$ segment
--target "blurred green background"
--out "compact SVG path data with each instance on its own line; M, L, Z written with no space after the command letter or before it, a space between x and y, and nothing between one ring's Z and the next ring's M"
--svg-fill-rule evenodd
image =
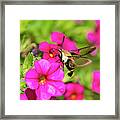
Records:
M76 42L78 48L84 47L90 45L91 45L88 41L86 36L89 31L94 31L96 26L95 21L93 20L21 20L20 23L20 77L21 81L20 84L21 88L21 92L26 86L25 82L23 81L25 73L33 64L33 61L36 59L30 52L33 47L34 46L38 45L40 42L45 41L52 43L50 39L51 32L55 32L56 31L64 33L68 37ZM64 81L67 82L71 81L76 82L81 82L79 83L85 86L85 98L86 100L90 100L94 99L96 100L100 99L100 95L92 92L91 90L92 76L92 72L95 70L100 70L100 53L98 49L96 56L94 56L88 55L87 57L93 61L92 64L89 65L85 67L76 69L73 76L71 77L70 78L67 74L67 69L65 69L65 76ZM40 59L41 56L40 55L38 59Z

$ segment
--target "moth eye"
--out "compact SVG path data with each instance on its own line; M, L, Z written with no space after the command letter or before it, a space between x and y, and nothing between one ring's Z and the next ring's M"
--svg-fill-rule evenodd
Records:
M68 64L71 66L69 67L73 67L76 66L72 63Z
M76 66L71 62L70 61L69 66L73 68L74 67Z

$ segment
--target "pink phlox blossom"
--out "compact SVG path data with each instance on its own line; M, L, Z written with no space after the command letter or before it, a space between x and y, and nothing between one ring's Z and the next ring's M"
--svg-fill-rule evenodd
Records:
M79 54L79 52L75 42L72 40L71 40L66 36L62 33L60 32L52 32L51 36L51 40L52 42L56 42L58 46L62 47L60 48L71 52L77 53L75 54Z
M97 46L95 47L98 47L99 49L100 45L100 21L98 20L96 20L96 26L95 31L88 32L87 37L88 41L93 44Z
M48 60L43 59L35 61L34 66L34 68L29 69L25 76L26 83L29 88L35 90L37 97L37 99L44 100L50 99L52 95L53 96L60 96L64 93L65 89L65 86L62 80L63 80L64 76L64 72L63 71L60 67L60 64L55 62L56 63L50 63Z
M60 47L54 44L50 44L47 42L41 42L39 45L39 50L43 52L43 59L45 59L51 62L57 62L61 64L62 65L63 64L61 60L60 55L61 54L59 50L60 48Z
M92 52L91 55L95 56L97 52L98 48L100 48L100 20L96 20L96 26L95 31L92 31L88 32L87 37L87 38L89 42L97 47L97 49Z
M93 91L99 94L100 92L100 71L94 71L92 75L92 91Z
M66 100L80 100L84 99L84 87L78 83L67 83L66 86L66 91L64 95Z

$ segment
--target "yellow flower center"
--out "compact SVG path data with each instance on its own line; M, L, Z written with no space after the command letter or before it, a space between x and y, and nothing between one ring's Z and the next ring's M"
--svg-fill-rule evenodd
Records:
M76 94L73 94L70 96L71 100L76 100L77 96Z
M39 81L39 83L43 85L44 84L46 83L46 79L44 75L42 76L40 76Z
M54 56L51 52L49 55L52 59Z

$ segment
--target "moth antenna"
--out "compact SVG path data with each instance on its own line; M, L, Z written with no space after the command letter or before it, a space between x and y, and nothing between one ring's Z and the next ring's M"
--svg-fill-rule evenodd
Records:
M62 43L61 42L61 47L62 47L64 42L65 36L63 36Z

